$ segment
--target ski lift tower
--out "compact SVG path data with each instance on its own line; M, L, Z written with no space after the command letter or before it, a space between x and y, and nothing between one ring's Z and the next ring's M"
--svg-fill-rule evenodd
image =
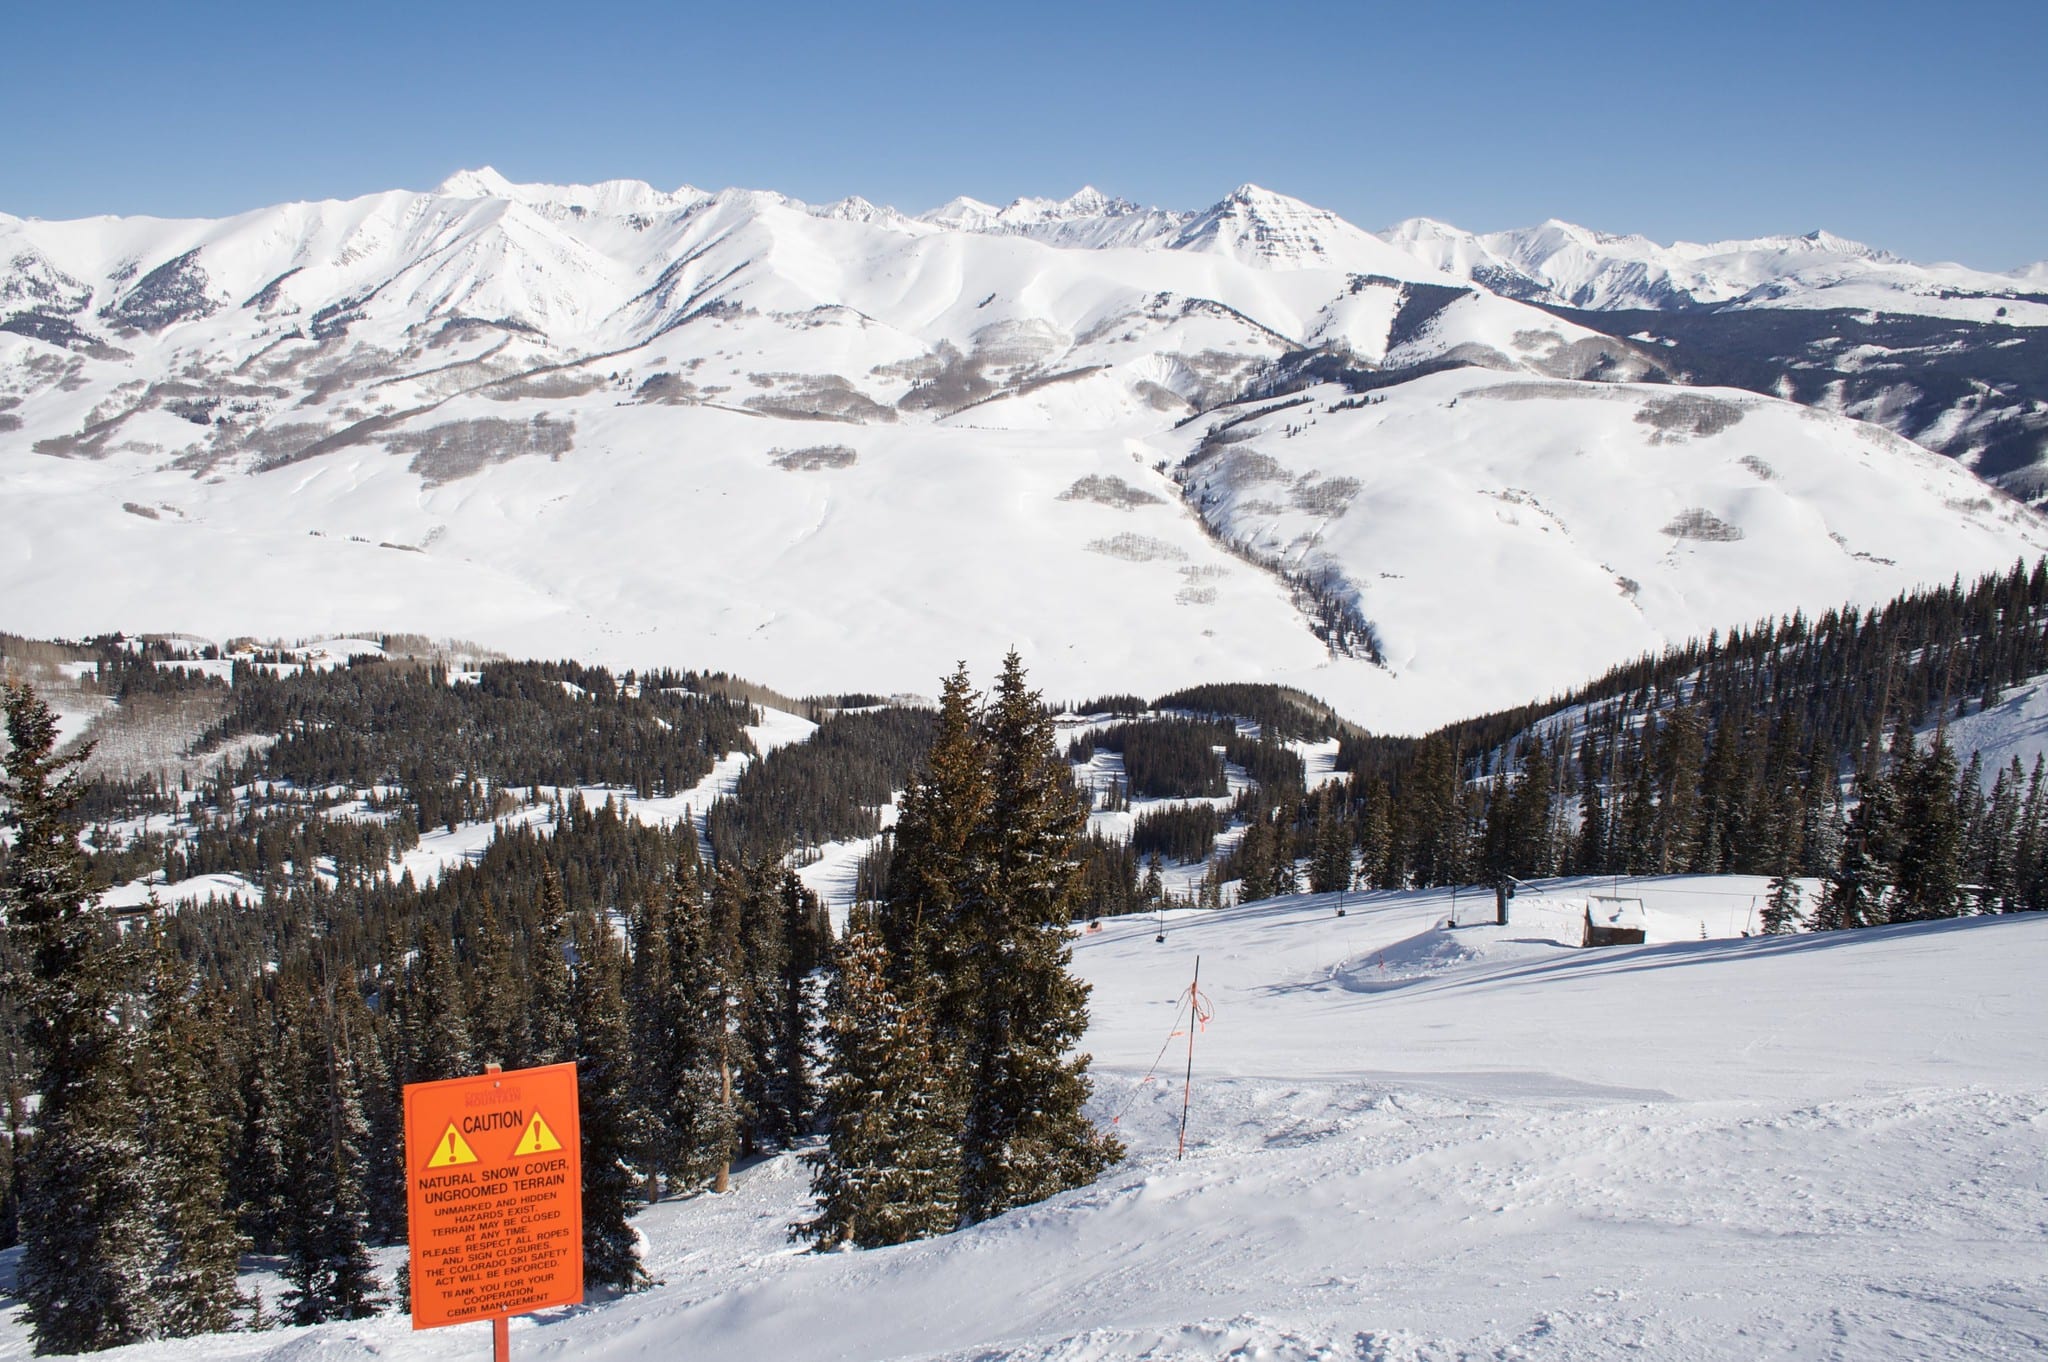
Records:
M1519 887L1523 887L1524 882L1504 873L1496 879L1494 886L1496 901L1496 915L1495 926L1506 926L1508 919L1508 900L1514 897Z

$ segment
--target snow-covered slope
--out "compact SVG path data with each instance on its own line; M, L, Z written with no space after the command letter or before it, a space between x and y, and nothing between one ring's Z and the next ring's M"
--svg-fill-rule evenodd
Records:
M1142 210L1093 192L996 208L960 201L918 220L853 199L819 208L760 191L513 185L486 169L455 176L435 191L284 205L217 222L0 220L0 627L46 636L116 629L287 636L396 629L468 638L513 653L727 668L793 690L924 691L962 655L986 663L1016 644L1051 694L1260 678L1300 683L1379 727L1418 727L1519 700L1695 630L1994 567L2048 546L2038 521L1880 432L1760 398L1700 398L1700 412L1742 412L1741 428L1717 437L1639 381L1670 377L1665 351L1476 287L1314 207L1247 185L1199 215ZM1287 487L1198 506L1175 469L1248 395L1334 373L1377 392L1372 406L1339 411L1345 392L1318 390L1309 432L1272 450ZM1570 507L1576 549L1532 557L1503 547L1528 529L1465 502L1498 492ZM1331 653L1310 626L1332 604L1297 578L1311 566L1386 636L1389 666ZM1616 495L1659 508L1638 536L1590 536L1597 500ZM1742 548L1703 547L1681 516L1700 507L1749 536ZM1714 490L1743 459L1786 475L1744 502ZM1459 624L1426 644L1417 635L1455 601ZM1488 590L1485 575L1512 562L1515 590ZM1508 379L1541 399L1482 398ZM1555 632L1529 638L1535 599Z
M1555 882L1516 898L1508 927L1437 928L1452 909L1448 891L1352 896L1341 919L1331 897L1172 917L1159 945L1152 920L1114 920L1077 943L1076 967L1092 984L1095 1117L1115 1124L1131 1153L1095 1185L945 1238L886 1250L812 1255L787 1242L784 1227L808 1213L804 1168L792 1155L742 1168L730 1195L665 1203L638 1216L655 1288L624 1300L514 1320L512 1352L620 1362L688 1357L1015 1362L1215 1359L1698 1359L1760 1356L1945 1359L2037 1356L2048 1344L2048 1263L2039 1250L2048 1074L2036 999L2048 956L2048 920L2031 915L1781 938L1735 939L1762 880L1700 878L1631 883L1651 910L1652 944L1581 952L1554 942L1594 884ZM479 1355L481 1325L413 1334L402 1316L160 1344L108 1354L112 1359L452 1359ZM1185 1157L1177 1157L1189 1044L1180 1002L1197 964L1213 1018L1194 1035ZM0 1313L0 1360L28 1356L17 1306Z
M1595 658L1627 658L1762 616L1761 601L1817 612L1881 579L1899 589L1940 577L1945 563L2010 561L2013 542L2043 543L2035 515L1992 495L1951 462L1859 424L1738 391L1508 380L1470 368L1411 381L1357 407L1336 390L1310 390L1302 406L1270 407L1234 424L1196 423L1173 443L1185 492L1220 538L1344 598L1374 627L1386 666L1363 674L1356 718L1378 728L1411 686L1470 714L1516 686L1529 700L1564 689L1593 674Z
M1733 384L1870 420L1959 461L2030 501L2048 496L2048 365L2048 298L2038 266L2001 274L1949 264L1922 265L1824 231L1751 240L1662 245L1639 236L1605 234L1556 219L1528 229L1478 234L1420 217L1392 227L1383 237L1444 272L1509 297L1569 310L1573 319L1657 354L1672 379L1690 384Z

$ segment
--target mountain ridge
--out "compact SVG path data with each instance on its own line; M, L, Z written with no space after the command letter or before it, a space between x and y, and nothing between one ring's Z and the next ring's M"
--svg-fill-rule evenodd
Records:
M1382 724L1413 725L1521 698L1698 631L1806 605L1884 598L1926 576L1999 567L2048 543L2039 521L1968 470L1855 421L1856 389L1783 402L1773 385L1808 368L1717 371L1686 319L1833 319L1817 311L1609 313L1531 305L1289 197L1245 184L1199 215L1166 214L1091 192L988 209L964 230L854 200L816 207L767 190L513 185L486 168L449 177L446 189L284 205L220 220L7 221L0 235L0 526L18 548L0 572L23 632L185 628L220 635L385 627L476 638L530 653L712 665L804 689L915 689L967 651L998 653L1011 642L1062 654L1047 681L1073 694L1108 683L1158 691L1212 679L1284 679ZM2006 421L2006 407L1963 394L1927 417L1901 407L1908 429L1967 403L1979 424ZM164 558L210 565L189 585L148 569ZM823 676L820 659L852 656L858 678ZM1893 389L1872 364L1874 416Z

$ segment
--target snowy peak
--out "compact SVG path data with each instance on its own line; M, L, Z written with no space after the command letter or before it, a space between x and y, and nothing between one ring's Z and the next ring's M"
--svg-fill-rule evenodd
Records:
M1838 236L1823 229L1816 229L1798 238L1799 242L1816 251L1877 261L1897 262L1900 258L1889 252ZM1768 241L1747 244L1762 246L1770 243Z
M1130 201L1108 196L1091 186L1085 186L1065 200L1020 196L996 215L996 221L1020 226L1101 217L1122 216L1139 211L1138 206Z
M1092 186L1085 186L1066 199L1020 196L1001 209L973 198L957 197L919 217L924 222L965 230L986 231L1014 230L1038 225L1102 217L1122 216L1139 212L1138 206L1127 200L1111 197Z
M879 206L859 196L850 196L829 204L810 208L811 215L826 220L858 223L899 228L911 226L913 221L892 207Z
M0 274L0 317L29 311L68 316L85 311L94 293L91 286L65 273L34 248L23 244L7 255L5 272ZM13 225L19 220L0 217L0 229Z
M1248 183L1240 186L1189 223L1171 244L1174 249L1212 251L1263 264L1295 268L1329 263L1339 236L1348 224L1326 211Z
M931 224L958 230L977 231L986 230L998 217L1001 211L994 205L966 196L958 196L943 204L918 216L918 220Z
M662 191L643 181L622 179L589 184L514 184L490 166L452 174L432 192L443 198L501 200L577 214L598 213L615 216L667 212L693 207L711 196L687 184L674 191Z
M1421 268L1415 256L1365 232L1335 214L1248 182L1185 224L1167 245L1172 249L1221 255L1276 271L1335 267L1354 274L1436 281L1435 271Z
M1020 196L1001 208L972 198L958 197L916 218L920 223L952 230L983 234L1023 236L1062 248L1091 249L1158 246L1187 220L1188 214L1143 208L1128 200L1111 196L1089 185L1063 200Z
M439 196L457 198L513 198L517 188L491 166L457 171L439 184L433 192Z

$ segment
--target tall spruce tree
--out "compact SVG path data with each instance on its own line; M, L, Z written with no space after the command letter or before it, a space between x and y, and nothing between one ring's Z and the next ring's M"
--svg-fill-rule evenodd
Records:
M1958 907L1963 829L1957 791L1957 764L1944 728L1938 729L1931 748L1912 762L1899 783L1899 806L1896 823L1894 868L1897 888L1890 906L1891 921L1913 921L1956 916Z
M417 949L399 992L398 1027L402 1044L403 1068L399 1083L438 1081L477 1072L467 1018L467 1009L455 967L452 945L441 929L428 923L417 934Z
M241 1120L225 1167L229 1204L235 1208L238 1228L256 1252L267 1254L279 1253L285 1212L285 1145L290 1103L283 1066L285 1061L284 1028L276 1024L266 1005L239 1057L237 1087Z
M792 1228L820 1248L884 1246L945 1233L959 1221L960 1146L946 1069L931 1053L932 1038L924 1008L902 1003L889 983L886 946L870 908L853 909L829 990L826 1027L832 1062L822 1101L828 1136L826 1145L808 1156L817 1216Z
M573 978L569 959L573 949L574 925L559 871L551 864L544 867L536 913L533 948L527 960L530 1004L527 1016L524 1064L535 1066L574 1061L577 1044Z
M1276 833L1269 811L1262 800L1254 800L1249 807L1247 824L1230 862L1238 880L1237 901L1242 904L1266 900L1281 893L1276 846Z
M1375 777L1367 788L1359 835L1359 882L1363 888L1393 889L1402 887L1403 881L1391 812L1392 796L1385 779Z
M72 814L78 800L77 757L56 757L56 718L32 687L9 684L4 698L9 749L0 767L14 849L0 875L0 904L23 972L8 983L35 1066L35 1136L21 1171L19 1293L38 1353L93 1351L146 1338L156 1331L157 1311L148 1291L152 1266L162 1259L130 1090L127 1046L113 1015L125 982L104 915L95 906Z
M670 958L671 913L669 896L664 887L637 906L628 923L630 954L626 999L634 1037L632 1083L633 1160L645 1179L645 1195L650 1202L660 1199L664 1180L672 1173L674 1138L662 1111L668 1079L664 1058L669 1049L668 1021L665 1006L673 980Z
M370 1226L366 1148L370 1137L349 1037L334 1005L308 995L287 1002L282 1067L291 1100L283 1143L284 1202L280 1232L287 1289L282 1302L292 1323L308 1324L373 1316L384 1304L367 1250ZM279 987L303 986L304 980L292 980Z
M480 898L466 942L470 966L469 988L465 1000L472 1063L516 1067L525 1048L526 975L515 966L511 941L503 924L500 910L492 895L485 893Z
M806 1134L816 1114L817 1095L814 1076L818 1007L811 981L824 964L830 941L829 919L821 899L792 869L782 870L777 895L783 943L782 972L776 988L775 1052L776 1069L765 1095L785 1144Z
M916 978L929 971L939 977L933 1024L940 1041L956 1043L967 1025L972 987L970 957L977 944L978 904L985 883L987 818L994 794L989 782L986 741L976 722L976 698L964 663L943 681L937 731L923 767L902 798L888 875L888 894L880 920L894 981Z
M0 1124L0 1249L13 1248L19 1242L19 1213L18 1184L16 1178L15 1131Z
M1769 883L1766 903L1761 915L1761 929L1765 935L1781 935L1795 930L1800 917L1801 891L1799 884L1788 869L1782 869Z
M1028 688L1020 657L1008 653L985 722L993 794L988 813L988 879L974 931L978 985L963 1071L970 1077L961 1142L962 1218L975 1222L1089 1182L1123 1153L1120 1144L1095 1129L1082 1110L1091 1090L1087 1055L1073 1052L1086 1027L1088 986L1071 974L1068 899L1078 863L1074 851L1088 817L1072 786L1069 767L1055 746L1053 723L1037 692Z
M858 917L833 987L831 1076L825 1102L830 1142L815 1160L814 1185L822 1200L820 1216L797 1230L822 1243L888 1243L976 1221L1085 1183L1123 1153L1086 1120L1088 1056L1073 1053L1085 1028L1087 988L1070 974L1067 929L1087 812L1053 741L1052 722L1013 651L987 709L977 716L964 666L947 679L938 732L925 769L903 798L887 901L870 925Z
M737 1136L721 1077L726 1038L723 976L707 903L699 888L694 857L678 863L646 929L663 937L647 943L646 950L666 963L657 973L650 959L644 1021L637 1033L648 1127L642 1142L668 1191L704 1186L730 1163Z
M2011 912L2017 902L2020 786L2024 777L2017 756L1995 778L1972 859L1984 891L1984 911Z
M1655 822L1656 854L1655 867L1658 873L1675 873L1690 870L1701 852L1704 812L1701 781L1706 735L1704 719L1693 706L1678 706L1670 712L1659 732L1656 744L1657 809Z
M1871 770L1858 777L1859 798L1845 828L1839 862L1829 880L1812 922L1817 930L1853 929L1885 921L1892 874L1889 857L1896 820L1896 794L1890 777L1880 770Z
M629 1163L633 1141L631 1036L623 992L624 956L620 943L594 912L587 910L576 914L576 968L573 988L577 1046L577 1078L580 1115L584 1273L587 1285L621 1293L647 1285L634 1231L627 1220L639 1182Z
M781 1095L786 1064L781 1043L784 1012L782 989L787 974L788 946L777 888L780 873L771 861L736 858L721 866L714 882L715 909L729 952L729 970L736 1042L733 1051L742 1152L748 1156L788 1142L795 1134Z
M235 1269L244 1245L227 1200L228 1124L215 1100L209 1069L220 1053L214 1017L223 1011L218 998L202 1000L190 968L172 947L161 922L152 917L149 928L150 977L135 1077L142 1137L163 1257L152 1274L150 1289L156 1301L158 1333L173 1339L231 1329L248 1302L235 1285Z
M1402 792L1410 875L1417 886L1433 886L1461 882L1469 872L1469 830L1467 826L1459 758L1446 738L1434 735L1421 743Z

